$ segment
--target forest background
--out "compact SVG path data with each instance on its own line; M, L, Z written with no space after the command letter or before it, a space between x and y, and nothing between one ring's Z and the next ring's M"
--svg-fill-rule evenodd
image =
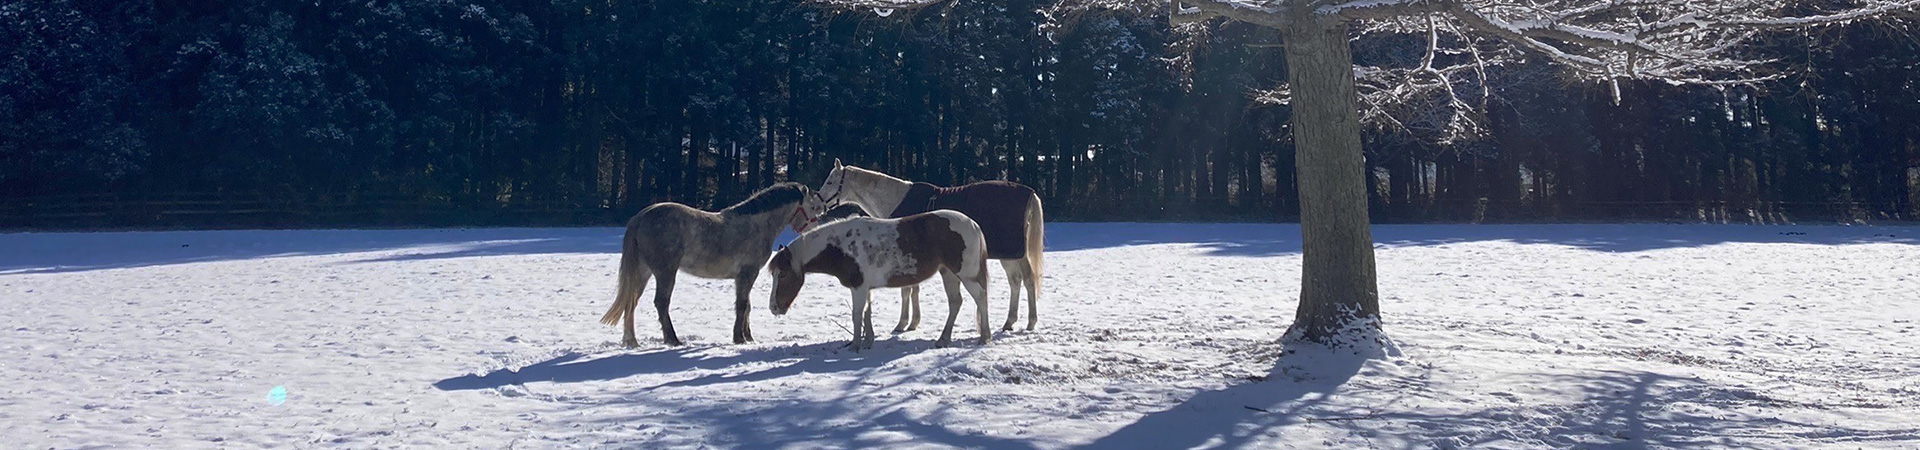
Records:
M0 3L0 104L0 228L502 225L611 225L656 201L719 208L779 179L818 185L834 158L937 185L1006 178L1038 188L1054 221L1286 221L1298 217L1288 108L1255 95L1287 79L1277 31L1222 21L1175 31L1165 14L1083 13L1069 20L1050 10L1051 1L960 1L907 18L838 13L793 0L236 2L143 0L112 2L42 1ZM1902 221L1920 215L1920 42L1896 21L1774 33L1750 51L1779 69L1770 81L1734 86L1674 86L1658 82L1622 82L1617 103L1610 86L1575 82L1543 59L1499 66L1487 75L1475 132L1465 137L1410 121L1369 127L1365 135L1371 214L1376 222L1664 221L1753 223ZM1361 65L1418 65L1425 36L1374 34L1352 43Z

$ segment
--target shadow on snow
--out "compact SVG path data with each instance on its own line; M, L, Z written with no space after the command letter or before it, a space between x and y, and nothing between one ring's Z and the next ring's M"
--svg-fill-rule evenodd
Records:
M0 234L0 273L57 273L283 257L328 255L410 249L414 251L379 257L369 261L423 260L495 255L618 253L621 230L609 228L354 230L243 230L88 233L22 233Z
M669 374L700 370L712 371L747 363L772 362L788 362L775 368L739 375L714 374L691 379L669 382L655 387L704 385L765 380L807 373L830 373L869 369L931 347L933 340L878 340L875 348L859 352L844 349L845 341L838 341L794 346L752 347L692 346L651 350L587 359L587 355L572 352L517 369L498 369L483 375L472 374L445 379L433 384L442 391L488 389L536 382L567 383L614 380L644 374ZM725 350L741 348L735 354L716 354L715 350Z
M710 374L641 389L722 385L728 383L810 383L793 377L830 373L852 373L828 399L772 398L747 403L715 402L705 395L684 404L657 398L674 419L700 421L705 437L669 434L649 439L690 439L694 442L756 448L795 445L859 448L901 445L1001 449L1073 448L1082 449L1251 448L1289 439L1287 427L1307 426L1316 437L1332 431L1388 448L1520 447L1525 448L1603 448L1726 447L1753 443L1741 438L1826 444L1911 442L1920 438L1920 429L1877 430L1798 422L1763 413L1747 415L1727 411L1761 411L1791 404L1746 387L1643 371L1594 371L1577 375L1541 375L1539 380L1572 393L1573 403L1530 404L1495 400L1476 410L1419 410L1414 399L1432 393L1417 386L1350 385L1369 360L1364 356L1325 350L1282 356L1264 379L1191 394L1178 405L1147 414L1090 442L1041 442L1003 436L1017 430L996 429L948 403L920 416L901 409L914 396L904 392L892 399L874 394L895 387L872 382L882 372L897 385L929 375L885 370L892 361L922 353L931 342L901 341L859 354L839 350L840 342L750 349L729 356L705 356L711 348L666 349L592 359L573 353L519 369L450 378L434 385L443 390L487 389L528 382L571 382L615 379L642 373L660 374L774 362L773 367L735 375ZM1360 407L1336 401L1342 392L1358 389L1395 389L1395 399ZM945 355L929 371L938 370L973 354L972 347ZM642 415L599 419L608 424L632 424L667 418ZM671 441L626 444L685 444Z
M499 255L550 254L614 254L620 251L621 228L499 229L196 231L96 233L0 233L0 273L56 273L222 261L392 251L355 262L415 261ZM1696 225L1380 225L1373 227L1374 240L1382 247L1425 246L1484 241L1563 245L1596 251L1628 252L1734 243L1763 243L1837 245L1872 243L1920 244L1920 227ZM1048 225L1046 251L1057 252L1142 245L1187 244L1204 248L1209 255L1259 257L1300 253L1298 224L1056 223Z

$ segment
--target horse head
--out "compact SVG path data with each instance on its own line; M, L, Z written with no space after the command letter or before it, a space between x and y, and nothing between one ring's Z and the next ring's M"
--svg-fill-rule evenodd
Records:
M834 162L834 167L829 173L819 190L814 191L816 200L830 205L838 202L846 190L848 166L843 165L837 157Z
M797 233L803 233L809 228L819 222L822 216L835 204L823 198L816 192L801 186L805 193L794 207L793 212L789 214L787 219L789 227Z
M782 246L776 253L768 264L768 269L773 281L773 293L769 303L769 310L776 315L784 315L790 308L794 302L804 281L804 275L794 261L793 252L786 246Z

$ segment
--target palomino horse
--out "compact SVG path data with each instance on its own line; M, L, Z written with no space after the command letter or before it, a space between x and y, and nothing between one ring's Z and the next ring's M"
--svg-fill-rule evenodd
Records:
M825 207L803 184L789 182L777 184L757 192L744 201L717 212L707 212L677 203L665 202L649 206L630 219L624 236L616 301L600 321L607 324L621 323L624 329L622 345L637 348L633 315L648 278L657 276L655 304L665 342L669 345L682 345L670 321L668 309L676 275L681 271L702 278L735 280L736 294L733 343L744 343L753 340L749 325L749 292L762 266L772 252L774 240L784 227L802 232Z
M841 164L838 159L818 193L827 202L841 201L860 204L879 217L899 217L940 209L957 210L979 223L987 241L989 258L1000 260L1011 285L1010 307L1003 330L1012 330L1018 317L1021 288L1026 288L1029 315L1026 330L1034 330L1037 322L1037 299L1042 277L1044 217L1041 201L1032 189L1020 184L1002 181L984 181L956 187L941 187L926 183L913 183L875 171ZM908 286L902 290L901 318L895 332L917 329L919 323L918 286Z
M836 277L842 285L852 290L853 342L854 349L871 348L874 338L870 292L874 288L916 285L939 273L948 293L950 312L945 329L935 346L947 347L963 300L959 291L963 285L977 304L976 319L983 345L991 342L992 335L987 322L987 245L982 231L975 222L959 212L943 210L896 219L850 218L823 224L803 234L776 253L768 264L768 271L773 277L773 294L769 306L774 315L783 315L789 310L803 285L805 273L822 273Z

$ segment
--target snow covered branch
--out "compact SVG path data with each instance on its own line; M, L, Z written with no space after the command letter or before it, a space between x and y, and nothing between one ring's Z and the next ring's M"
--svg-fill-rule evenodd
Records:
M1623 79L1653 79L1682 84L1718 84L1752 82L1771 78L1760 69L1769 61L1743 58L1734 52L1766 30L1804 28L1846 23L1920 8L1920 0L1858 0L1827 3L1844 5L1824 10L1806 3L1765 0L1703 2L1680 0L1550 0L1519 3L1495 0L1407 0L1400 3L1407 7L1421 6L1472 31L1545 56L1590 78L1616 83ZM1372 17L1355 15L1356 19Z
M1911 14L1920 8L1920 0L1842 0L1831 2L1752 0L1706 2L1683 0L1350 0L1317 5L1315 13L1335 15L1361 23L1359 39L1384 35L1421 36L1426 46L1420 59L1390 65L1357 68L1356 75L1362 99L1362 119L1375 126L1431 136L1442 142L1471 137L1480 132L1476 119L1491 95L1487 71L1523 61L1527 54L1542 56L1579 78L1606 83L1619 102L1619 83L1625 80L1656 80L1669 83L1712 86L1750 84L1778 78L1784 74L1770 60L1744 53L1743 48L1765 34L1856 22L1898 14ZM1275 100L1284 96L1270 95L1261 98Z
M1363 105L1362 118L1370 124L1422 134L1437 133L1441 142L1480 135L1477 117L1494 94L1488 74L1537 56L1576 78L1608 84L1619 102L1619 83L1625 80L1656 80L1674 84L1713 85L1751 84L1783 76L1770 60L1745 51L1746 45L1767 34L1851 23L1920 11L1920 0L1198 0L1058 0L1056 10L1130 10L1138 12L1164 7L1175 25L1200 23L1219 18L1283 30L1328 17L1354 24L1356 46L1369 39L1396 36L1400 46L1413 36L1425 46L1402 58L1355 68L1356 81ZM950 0L820 0L839 6L887 12L921 7ZM1285 103L1290 97L1284 87L1255 94L1261 101Z
M1176 23L1202 21L1220 17L1251 23L1277 29L1285 28L1288 22L1286 3L1260 2L1241 0L1201 0L1186 2L1174 0L1172 15Z
M947 0L831 0L826 3L852 8L873 8L882 10L903 9L913 9L943 2Z

